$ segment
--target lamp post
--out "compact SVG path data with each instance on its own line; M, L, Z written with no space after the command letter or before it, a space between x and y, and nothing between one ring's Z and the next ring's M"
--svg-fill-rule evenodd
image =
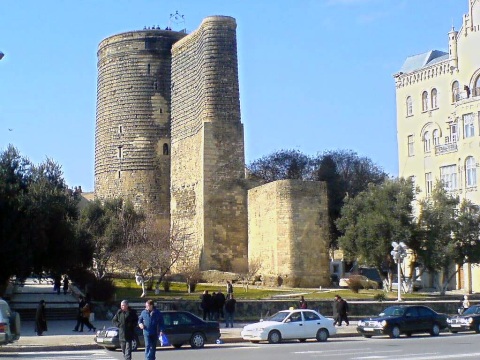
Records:
M401 296L401 264L403 260L407 255L406 248L407 250L407 248L406 244L402 242L398 243L396 242L392 242L392 245L393 249L391 252L391 254L394 260L397 265L397 291L398 289L397 301L402 301Z

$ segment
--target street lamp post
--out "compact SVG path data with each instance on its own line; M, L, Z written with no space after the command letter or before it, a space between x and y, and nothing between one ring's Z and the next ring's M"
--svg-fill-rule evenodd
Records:
M403 260L406 256L407 254L406 250L407 248L406 244L402 242L398 243L396 242L392 242L392 245L393 249L391 252L391 254L394 260L397 265L397 291L398 289L397 301L402 301L401 296L401 264Z

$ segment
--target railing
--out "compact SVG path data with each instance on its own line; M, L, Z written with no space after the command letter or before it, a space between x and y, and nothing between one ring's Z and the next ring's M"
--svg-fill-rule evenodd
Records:
M441 145L439 145L435 146L435 154L438 155L448 153L455 152L458 150L457 143L455 142L450 143Z

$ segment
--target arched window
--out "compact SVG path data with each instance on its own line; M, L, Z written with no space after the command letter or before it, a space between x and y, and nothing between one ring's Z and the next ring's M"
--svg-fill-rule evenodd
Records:
M475 160L472 156L468 156L470 157L467 157L465 162L466 180L466 185L467 187L471 187L476 186L476 164Z
M434 87L431 92L431 107L432 109L436 109L438 107L437 96L437 91Z
M422 95L422 111L427 111L429 106L429 99L428 92L426 91L424 91Z
M169 155L169 148L167 143L164 143L163 146L163 155Z
M426 131L423 138L424 142L424 152L430 152L431 150L431 142L430 133L427 131Z
M436 146L440 145L440 133L438 129L435 129L433 132L433 142L434 146Z
M474 91L473 92L473 96L480 96L480 75L479 75L476 80L475 83Z
M407 116L411 116L413 114L412 99L409 95L406 100L406 106Z
M459 96L460 96L459 91L459 85L458 81L454 81L454 83L452 85L452 102L455 102L459 100L460 99Z

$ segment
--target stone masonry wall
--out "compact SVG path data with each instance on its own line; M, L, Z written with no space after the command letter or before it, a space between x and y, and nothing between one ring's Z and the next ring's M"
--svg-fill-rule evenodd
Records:
M220 16L207 17L197 30L176 43L172 50L172 122L171 213L172 225L181 229L189 235L193 245L198 248L198 262L202 270L213 269L227 271L241 271L247 267L247 210L244 168L244 142L243 127L240 117L236 39L236 23L233 18Z
M102 41L99 46L98 58L97 107L95 142L95 196L101 199L121 197L131 200L137 208L141 208L148 213L162 215L168 219L170 210L170 120L171 48L173 43L184 37L184 33L159 30L145 30L124 33L112 36Z
M249 190L248 195L249 212L248 217L248 233L249 241L248 256L250 264L260 261L261 265L259 272L267 282L278 281L288 286L299 287L309 287L328 286L330 282L328 247L328 216L326 184L322 182L309 182L297 180L282 180L263 185Z

